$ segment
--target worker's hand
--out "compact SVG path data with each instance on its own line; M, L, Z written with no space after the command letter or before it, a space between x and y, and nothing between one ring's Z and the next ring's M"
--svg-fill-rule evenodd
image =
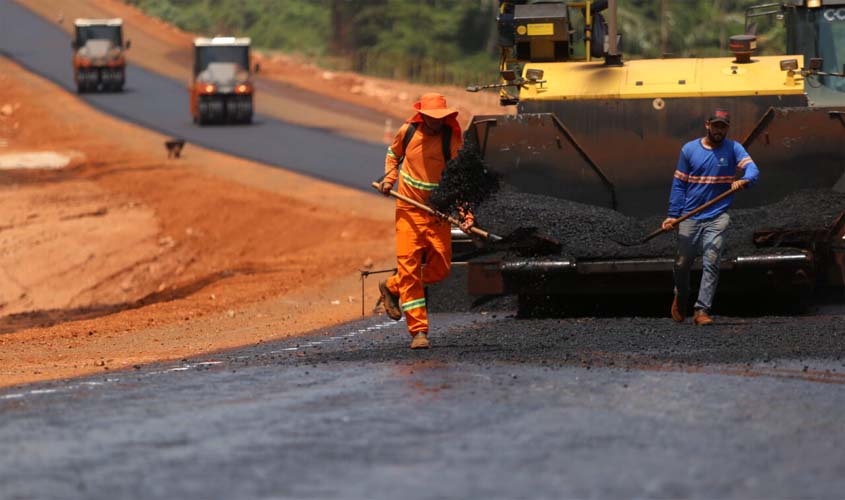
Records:
M742 179L733 182L731 188L733 190L740 190L745 188L749 183L749 181L744 179Z
M462 204L457 207L457 211L460 219L462 221L459 225L459 227L464 233L469 234L471 229L475 224L475 219L473 214L469 208L466 204Z
M389 196L389 194L393 186L392 182L384 181L380 183L379 187L379 191L386 196Z
M671 229L676 225L678 219L669 217L663 221L661 225L662 229L666 230L670 230Z

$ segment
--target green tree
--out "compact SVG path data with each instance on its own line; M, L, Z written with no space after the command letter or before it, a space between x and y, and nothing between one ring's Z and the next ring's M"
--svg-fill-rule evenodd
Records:
M496 18L499 0L124 0L186 30L209 36L224 34L251 36L257 47L302 53L315 58L329 57L324 62L384 76L465 83L482 73L494 74L497 58L497 39ZM619 0L619 17L623 53L627 59L642 57L725 55L729 36L744 32L744 10L761 0ZM784 29L774 18L759 19L758 38L763 53L783 51Z

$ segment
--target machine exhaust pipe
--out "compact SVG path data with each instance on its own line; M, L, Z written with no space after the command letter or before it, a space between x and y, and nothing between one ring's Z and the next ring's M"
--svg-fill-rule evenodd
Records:
M605 59L605 66L622 66L622 58L618 48L618 18L617 13L618 9L617 0L608 0L608 12L609 16L608 25L608 50Z

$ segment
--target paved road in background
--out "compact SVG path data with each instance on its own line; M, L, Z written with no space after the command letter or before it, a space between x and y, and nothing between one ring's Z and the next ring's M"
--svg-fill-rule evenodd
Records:
M126 120L208 148L291 170L321 179L364 190L371 190L369 183L382 173L385 146L359 141L323 130L292 125L259 114L251 126L219 126L199 127L193 124L188 109L188 95L184 84L129 64L127 72L127 84L124 93L106 94L85 94L80 97L96 108ZM70 37L58 27L10 0L0 0L0 54L9 57L33 72L49 79L70 92L75 92L71 61Z
M657 319L519 320L497 314L434 314L433 350L410 351L404 324L375 317L299 338L211 356L82 379L14 388L0 392L0 498L184 498L505 499L522 498L840 498L845 488L845 362L842 358L843 315L822 315L801 320L779 317L735 320L706 331Z

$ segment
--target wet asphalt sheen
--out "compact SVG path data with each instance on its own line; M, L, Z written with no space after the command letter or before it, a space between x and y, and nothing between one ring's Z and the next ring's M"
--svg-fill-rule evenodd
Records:
M544 320L519 320L502 313L434 314L433 349L410 352L404 325L379 317L347 324L312 335L209 356L75 380L22 386L0 392L0 498L69 498L102 499L125 498L278 498L411 499L450 498L840 498L845 488L845 361L843 357L845 318L841 311L804 318L764 317L750 319L720 318L723 324L705 331L655 318ZM789 331L789 346L776 340Z
M125 91L120 93L82 94L81 98L99 110L170 136L183 138L188 141L211 149L295 171L317 178L364 190L371 190L369 183L382 173L385 149L382 145L353 140L324 130L293 125L264 116L256 115L254 124L247 126L217 126L199 127L193 124L188 107L188 92L183 83L129 64ZM75 92L71 60L70 37L58 27L10 0L0 0L0 55L8 57L30 70L52 81L68 91ZM164 158L165 150L163 143L161 153Z

